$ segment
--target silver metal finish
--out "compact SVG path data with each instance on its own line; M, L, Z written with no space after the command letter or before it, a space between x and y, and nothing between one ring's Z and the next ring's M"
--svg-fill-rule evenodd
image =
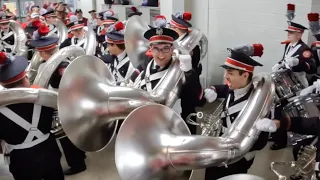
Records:
M248 174L234 174L236 175L232 175L218 179L219 180L265 180L265 179L260 177Z
M210 113L205 113L201 112L195 113L190 114L186 119L186 123L194 125L199 126L202 130L201 135L206 136L211 136L216 137L220 136L221 131L222 129L222 125L221 114L223 111L224 102L223 100L215 110L214 112ZM190 118L194 116L198 117L197 118L197 122L194 121Z
M24 88L12 88L10 89L5 89L0 91L0 97L1 101L0 102L0 106L6 106L12 104L27 103L31 103L38 104L56 109L57 109L57 92L56 92L49 90L44 89Z
M59 39L58 44L59 45L63 42L68 38L68 29L65 24L66 23L64 23L59 19L57 18L55 22L55 23L57 30Z
M200 52L201 56L200 61L202 61L207 54L208 50L208 40L206 36L204 35L206 34L203 34L201 40L199 41L200 47Z
M149 104L153 102L148 92L138 89L116 86L114 78L112 74L102 60L94 56L85 55L75 59L66 69L60 83L58 101L59 116L63 129L70 140L79 148L85 151L98 151L106 147L114 135L116 128L118 119L123 119L133 110L143 105Z
M211 137L196 135L184 135L187 128L183 120L172 110L168 107L160 105L148 105L137 109L128 116L122 125L118 134L115 147L116 165L121 179L126 180L141 180L182 179L180 175L187 170L198 169L214 166L222 166L236 162L242 158L252 147L261 132L255 126L256 121L267 116L270 110L272 104L275 91L274 85L269 75L258 75L253 80L256 85L246 104L232 125L222 137ZM188 179L188 176L183 179Z
M198 29L196 28L192 28L192 30L186 38L185 38L181 41L175 41L175 48L179 50L183 49L182 50L182 53L185 49L188 53L190 52L199 44L200 40L204 40L204 36L202 32ZM177 43L178 45L178 46L176 45Z
M305 118L318 117L320 116L320 112L318 107L320 107L320 99L319 95L315 94L311 94L309 95L303 96L299 96L292 99L290 99L290 103L289 103L284 107L283 112L285 114L291 117L303 117Z
M14 44L12 49L12 53L15 53L16 56L22 56L26 58L27 58L28 54L28 47L26 46L27 38L26 34L24 30L21 26L20 24L13 20L10 20L9 28L13 31L14 37Z
M84 55L85 53L83 49L83 48L75 46L69 46L61 49L50 57L48 61L47 61L42 69L42 71L38 73L34 81L34 84L44 88L48 88L49 82L50 79L52 75L62 61L67 61L67 58L69 58L69 60L72 60L77 57Z
M96 34L92 28L88 27L88 31L86 33L86 46L84 47L85 51L85 54L88 55L95 55L96 51L96 42L97 44L96 38Z
M124 36L125 45L126 47L126 51L131 62L133 66L137 68L139 65L145 63L148 58L146 55L147 50L148 52L149 46L149 42L148 40L144 38L144 33L149 29L150 29L147 23L139 16L133 16L128 19L128 20L126 24Z
M300 155L298 155L298 157L297 161L289 162L272 162L270 165L272 171L278 176L279 180L287 180L287 177L279 172L276 168L276 166L282 165L283 166L289 166L295 170L295 174L291 176L293 179L310 180L311 180L315 172L315 167L316 153L317 149L312 145L308 146L305 146L302 151Z
M293 75L292 71L287 69L284 69L277 72L272 73L271 76L273 80L276 85L276 93L278 100L278 101L282 99L287 99L292 97L298 95L297 93L301 91L304 88L297 78Z
M39 67L42 62L43 59L41 57L39 52L37 52L39 51L35 52L27 68L27 75L31 83L33 83L38 73L38 71Z

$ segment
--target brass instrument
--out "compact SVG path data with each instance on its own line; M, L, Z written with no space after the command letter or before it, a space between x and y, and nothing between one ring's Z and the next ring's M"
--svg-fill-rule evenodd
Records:
M223 111L223 108L225 100L223 100L215 110L214 112L205 113L203 112L193 113L187 116L189 117L186 118L186 122L193 125L200 126L200 127L202 130L201 135L206 136L211 136L216 137L220 136L222 129L222 121L220 116ZM198 123L196 122L191 119L192 116L196 116L198 118L197 121L201 121Z
M9 28L13 31L14 37L14 44L12 50L12 54L16 55L17 56L22 56L26 58L27 58L28 54L28 47L26 46L27 38L26 34L24 30L21 26L20 24L13 20L10 20Z

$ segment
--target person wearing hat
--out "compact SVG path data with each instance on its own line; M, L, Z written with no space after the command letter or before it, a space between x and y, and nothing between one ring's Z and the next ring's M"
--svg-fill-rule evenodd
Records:
M44 23L34 34L34 39L30 43L31 46L35 48L35 50L39 52L40 56L42 57L44 61L39 67L38 72L42 70L44 64L52 55L58 51L58 43L59 37L48 37L49 29ZM69 139L66 137L59 140L60 142L66 158L66 160L70 168L63 173L66 175L71 175L79 173L86 170L86 165L84 159L86 158L84 152L75 147ZM59 65L48 82L53 89L58 90L61 79L65 69L70 63L66 61L62 61Z
M285 49L283 57L281 61L276 64L272 67L272 72L276 72L282 69L291 69L294 75L300 82L304 87L308 87L308 81L305 74L315 74L317 69L315 61L312 55L311 49L301 39L304 32L307 28L297 23L292 22L294 16L295 6L294 4L288 4L287 7L288 27L285 31L287 31L288 35L288 41L286 41ZM272 150L279 150L285 148L287 144L287 133L284 129L280 128L276 132L272 134L272 139L275 143L269 148ZM279 114L277 118L284 121L284 117L281 117L281 112L283 108L288 102L284 99L275 109L275 114Z
M111 71L114 76L117 83L119 85L122 83L127 83L129 82L131 77L135 71L135 69L130 61L130 60L126 52L126 50L124 42L124 25L122 22L118 22L115 24L110 26L106 35L105 38L106 39L104 43L107 44L107 47L109 51L109 54L102 56L102 60L109 66Z
M91 18L88 22L89 26L90 26L94 29L96 29L97 23L97 15L96 10L92 10L88 12L91 16Z
M58 32L57 28L55 24L57 17L53 9L47 8L49 9L44 10L42 15L41 13L41 15L44 19L45 23L46 23L50 30L50 32L46 35L49 36L50 36L54 34L57 36L58 36Z
M70 37L63 42L60 46L60 49L65 47L73 45L74 46L79 46L83 48L86 47L86 37L85 33L84 26L83 22L78 20L77 16L71 14L69 24L68 22L67 26L72 35L72 37Z
M195 71L192 67L190 55L183 55L178 52L175 52L175 59L174 56L174 50L173 43L179 36L176 32L170 29L161 27L152 28L144 33L144 37L149 40L150 46L152 53L152 59L147 65L146 69L142 71L136 79L135 78L134 86L144 90L150 92L160 83L163 78L169 78L165 76L171 64L178 60L179 60L180 64L180 68L184 75L186 79L185 83L181 88L180 99L186 99L194 104L201 99L202 89L199 81L199 77Z
M309 24L310 28L309 28L312 35L315 37L316 41L312 44L311 49L312 49L313 57L314 57L316 62L316 66L318 67L320 66L320 62L319 57L320 59L320 28L319 13L309 13L308 16Z
M222 134L228 131L238 115L245 106L254 87L252 83L253 73L256 66L264 66L250 57L251 56L262 56L263 52L263 46L260 44L239 46L232 49L228 49L229 54L225 62L221 67L225 69L225 74L224 76L227 82L227 85L217 85L210 87L212 88L205 89L204 93L205 100L210 103L214 101L218 98L225 98L224 109L221 115L222 125ZM205 170L205 180L209 180L218 179L233 174L246 174L253 163L255 154L257 150L261 150L267 143L268 137L268 133L260 133L259 137L251 150L241 159L235 163L228 165L228 167L210 167ZM250 48L250 51L244 51Z
M133 6L133 7L130 8L130 11L132 12L129 12L128 17L129 18L135 15L140 16L142 15L142 12L138 11L138 9L137 8Z
M50 132L51 129L54 109L36 104L28 103L19 103L0 107L0 138L6 142L6 150L10 157L10 161L9 168L15 180L24 180L28 179L39 180L65 180L60 162L61 157L61 153L54 137ZM28 65L28 61L26 58L19 56L10 56L0 51L0 84L7 89L16 88L30 88L30 83L26 70Z
M108 10L108 11L101 12L100 11L99 16L97 21L99 26L97 26L96 31L95 29L97 36L96 35L97 41L97 52L96 56L99 57L100 57L108 52L107 47L104 46L107 45L103 42L105 42L105 37L109 27L114 24L118 21L118 18L116 18L116 14L112 10Z
M14 41L14 36L13 32L9 27L10 22L9 21L9 16L7 16L4 12L0 12L0 29L1 27L0 37L1 51L11 53L13 49ZM15 51L14 53L16 53Z
M81 9L76 9L75 14L77 16L78 20L83 22L84 26L87 26L88 22L88 19L84 17L83 18L83 13Z

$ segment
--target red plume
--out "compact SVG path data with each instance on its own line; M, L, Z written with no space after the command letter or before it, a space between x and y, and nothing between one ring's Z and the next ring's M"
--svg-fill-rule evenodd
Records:
M102 30L101 30L100 34L102 35L106 35L106 30L104 29Z
M49 5L47 4L43 4L43 8L46 9L47 9Z
M293 10L291 11L295 10L295 5L293 4L287 4L287 10Z
M319 21L319 14L317 13L309 13L308 16L308 20L311 21Z
M257 56L261 57L263 54L263 52L264 48L262 44L253 44L252 47L253 45L254 51L253 56Z
M43 24L38 28L38 32L39 36L46 36L50 31L49 27L44 24Z
M121 22L119 22L114 25L116 31L120 31L124 29L125 27L123 23Z
M68 33L68 38L72 38L73 36L73 34L72 33Z
M192 17L192 13L190 12L185 12L183 15L183 20L188 21L190 21Z
M4 52L0 52L0 64L6 64L7 60L6 54Z
M41 20L39 19L32 22L32 24L33 27L38 27L39 28L42 24Z
M131 7L131 10L134 12L138 12L136 7Z

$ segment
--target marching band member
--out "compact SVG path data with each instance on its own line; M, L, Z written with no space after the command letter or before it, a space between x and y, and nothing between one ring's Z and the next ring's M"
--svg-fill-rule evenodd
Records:
M182 13L180 12L173 15L172 14L172 19L170 22L170 28L175 31L179 34L179 37L177 41L182 41L186 38L187 38L189 34L189 28L193 27L192 26L189 22L192 18L192 14L190 12L186 12ZM190 52L190 54L192 58L192 65L193 69L198 73L199 77L202 71L202 65L198 62L200 62L200 49L198 45ZM187 118L189 114L193 113L197 113L194 105L190 104L188 100L186 99L181 99L181 108L182 112L181 115L183 119ZM196 126L192 126L191 130L194 135L196 132ZM194 115L191 119L196 122L196 118Z
M176 32L167 28L160 27L156 28L152 28L144 33L144 37L149 40L153 58L148 64L146 69L140 73L140 74L136 79L134 84L141 89L151 92L165 76L164 76L173 61L173 49L174 51L173 43L179 36ZM202 91L198 75L192 67L191 59L191 55L182 55L176 52L176 56L180 63L180 68L184 74L186 79L186 83L182 86L181 93L179 99L187 99L187 101L190 101L190 104L195 105L202 97ZM188 128L195 127L192 126Z
M91 18L88 22L88 26L89 25L94 29L96 29L97 23L97 17L96 10L92 10L88 12L91 16Z
M48 36L52 36L50 35L54 34L58 35L58 31L56 25L54 24L56 21L57 16L56 15L53 9L47 8L49 9L45 10L43 14L40 15L43 16L45 20L45 22L49 28L50 30L50 32L46 35Z
M9 27L9 16L6 16L4 12L0 12L0 23L1 31L0 35L1 41L1 47L2 45L1 51L11 53L13 48L14 42L14 36L13 32Z
M67 25L69 29L73 36L72 37L67 39L60 45L60 49L64 47L66 47L72 45L79 46L83 48L86 47L86 37L85 33L84 26L83 22L78 20L77 16L71 14L69 24Z
M33 32L37 30L42 23L40 19L40 15L37 13L33 13L29 16L31 17L31 21L28 24L25 29L26 33L28 39L32 39L33 33Z
M125 49L124 38L124 24L121 22L117 22L117 23L109 27L108 31L106 35L106 39L105 44L106 42L110 54L102 56L102 60L107 64L108 64L111 71L114 76L117 83L119 85L122 83L127 83L131 80L130 79L135 71L135 69L131 63Z
M320 29L319 14L317 13L309 13L308 16L309 24L310 28L309 28L311 33L316 39L317 41L314 43L313 44L311 48L312 50L313 56L315 59L317 67L319 67L320 65L320 59L319 61L320 55Z
M84 160L86 157L84 152L75 147L69 139L67 137L60 139L60 140L68 165L71 168L64 172L65 175L71 175L79 173L86 170L86 165ZM35 34L37 34L35 40L30 41L30 45L34 47L39 52L41 57L44 59L44 63L58 50L57 45L59 38L55 37L47 37L47 33L49 32L49 28L45 25L42 25ZM65 61L61 63L53 74L49 81L50 86L54 88L54 89L58 89L60 84L61 78L65 69L70 63ZM38 71L41 71L43 64L41 64Z
M9 168L15 180L24 180L28 179L37 180L65 180L60 162L61 154L57 144L53 135L50 134L54 109L39 105L28 103L22 103L5 106L0 108L0 139L3 139L8 145L7 147L10 154L10 163ZM30 83L25 71L28 65L28 60L23 57L17 56L7 56L3 53L0 53L0 84L6 88L30 87Z
M77 16L78 20L83 22L84 26L87 26L88 22L88 19L84 17L83 18L83 13L81 9L76 9L75 14Z
M250 95L254 87L253 88L252 80L254 68L257 66L263 66L254 60L243 52L241 47L238 47L233 50L228 48L229 54L225 62L222 66L225 70L225 74L224 76L228 83L228 85L217 85L205 90L204 98L210 103L214 101L218 98L225 98L224 105L224 110L221 115L221 118L223 121L222 133L226 132L238 115L247 102ZM226 167L211 167L206 169L205 176L205 180L214 180L228 175L246 173L253 163L256 151L262 149L266 145L268 137L268 133L260 133L260 135L253 147L244 157L237 162ZM254 44L250 46L253 50L251 56L261 56L263 53L263 48L261 44Z

